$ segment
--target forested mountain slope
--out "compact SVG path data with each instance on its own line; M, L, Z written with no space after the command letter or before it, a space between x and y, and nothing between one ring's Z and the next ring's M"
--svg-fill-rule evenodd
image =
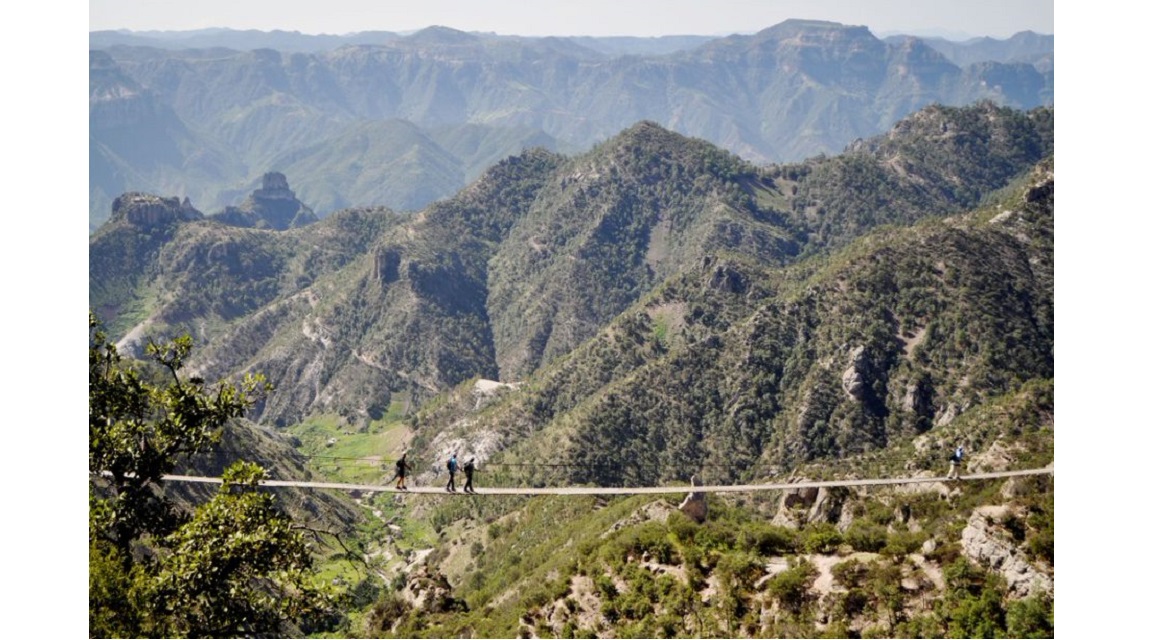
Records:
M91 238L90 249L90 302L117 334L137 342L150 332L189 330L203 347L199 366L215 377L252 369L265 372L284 392L262 407L261 417L283 423L323 408L351 417L377 415L397 391L424 399L473 376L516 381L593 337L624 310L659 287L704 273L719 288L745 292L759 279L742 271L779 266L842 244L880 224L906 224L969 207L1051 152L1051 111L1024 113L986 104L962 109L933 107L904 120L889 136L861 143L846 155L761 170L701 140L688 139L645 121L583 155L568 158L539 150L504 160L456 197L408 217L382 210L352 209L305 227L284 231L232 227L201 216L187 204L145 195L123 197L118 217ZM707 314L725 314L730 301L708 300Z
M451 450L479 456L482 483L676 485L693 476L705 483L857 478L938 477L957 442L968 448L967 473L1052 467L1054 456L1054 163L1050 156L974 211L871 231L839 249L776 268L732 257L709 259L668 280L580 347L478 408L472 385L461 385L419 414L414 454L421 460L440 460ZM610 637L1050 637L1054 632L1054 481L1038 478L915 484L888 490L819 489L708 497L706 510L675 508L683 493L662 498L453 500L414 509L411 517L431 519L443 542L402 586L383 593L361 622L367 633L394 636L547 634Z
M443 434L450 410L422 418L429 449L453 439L502 442L514 460L553 460L568 464L541 470L535 481L643 485L701 476L711 482L746 481L820 458L839 458L883 448L895 437L914 435L949 423L958 415L1029 381L1053 378L1053 179L1051 163L1044 163L1031 176L1028 188L976 213L872 233L840 251L779 268L734 257L707 259L664 283L574 352L535 375L527 386L466 421L466 429Z

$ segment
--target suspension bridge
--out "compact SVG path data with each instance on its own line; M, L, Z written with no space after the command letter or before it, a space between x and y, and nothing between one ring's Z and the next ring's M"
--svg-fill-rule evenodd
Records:
M967 474L954 479L941 476L893 478L781 482L758 484L720 485L676 485L641 487L606 487L584 486L552 487L476 487L473 494L465 494L459 489L454 493L447 493L444 486L416 486L401 491L391 485L342 483L268 479L260 482L260 486L324 489L365 492L453 495L621 495L694 493L733 493L800 489L808 488L858 487L936 483L961 483L969 481L1027 476L1048 475L1054 476L1054 467ZM222 478L216 477L177 475L164 475L164 481L215 484L222 484Z

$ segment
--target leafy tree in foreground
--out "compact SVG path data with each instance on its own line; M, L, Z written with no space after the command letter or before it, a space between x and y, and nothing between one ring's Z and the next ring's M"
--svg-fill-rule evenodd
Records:
M243 413L264 384L258 376L245 379L239 388L224 382L209 390L199 378L181 379L178 375L193 344L187 335L162 345L149 344L147 353L158 366L162 382L153 382L142 366L126 361L109 340L91 311L89 318L90 499L89 544L90 635L106 637L280 635L331 610L331 598L310 584L312 561L307 544L290 519L275 508L273 496L255 489L265 473L256 464L238 463L225 472L222 491L190 516L180 511L158 491L163 478L179 461L217 442L224 424Z

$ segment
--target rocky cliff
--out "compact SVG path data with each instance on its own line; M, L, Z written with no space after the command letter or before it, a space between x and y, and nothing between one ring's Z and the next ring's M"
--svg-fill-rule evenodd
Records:
M212 218L233 226L282 230L308 225L318 220L312 209L297 199L294 191L290 189L285 175L278 172L269 172L263 176L262 187L253 191L241 205L226 207L224 211L214 214Z

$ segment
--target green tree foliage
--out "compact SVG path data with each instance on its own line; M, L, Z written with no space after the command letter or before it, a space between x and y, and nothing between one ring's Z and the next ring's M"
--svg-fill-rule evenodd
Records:
M988 638L1000 636L1006 628L1006 614L1003 604L1003 590L998 576L990 574L960 558L944 570L946 586L944 597L937 603L938 615L944 624L947 637Z
M164 612L154 630L166 635L190 635L232 636L280 629L283 621L304 619L325 613L326 599L308 584L312 565L309 547L290 519L276 510L273 496L253 490L265 474L261 468L251 463L237 463L224 474L224 490L198 509L191 520L168 537L164 546L171 551L160 556L158 575L147 596Z
M1053 638L1055 633L1054 610L1052 598L1046 594L1012 602L1007 606L1007 636L1017 638Z
M799 615L805 607L811 603L813 596L810 591L817 574L816 568L808 561L803 559L795 562L790 561L790 567L774 576L768 583L767 588L770 595L782 609L794 615Z
M246 379L241 388L224 384L213 392L206 389L203 379L181 380L177 374L191 350L192 341L187 335L162 345L150 343L146 351L169 379L160 384L150 382L140 371L125 361L103 331L95 315L90 313L89 473L109 482L109 490L99 497L93 496L91 534L128 551L132 541L146 533L166 535L178 524L167 501L153 490L165 474L170 473L179 459L217 442L224 423L242 414L261 382L256 376Z
M224 423L243 414L263 385L259 376L249 376L239 387L223 382L210 390L200 378L180 379L179 373L193 344L187 336L162 344L150 343L147 352L158 369L149 372L144 365L125 360L107 337L93 313L89 313L90 403L89 632L100 637L174 637L278 634L297 628L331 609L330 597L310 585L311 556L301 532L275 506L273 496L256 489L265 472L255 464L237 463L225 473L222 491L190 516L180 511L158 491L164 477L177 463L217 442Z

